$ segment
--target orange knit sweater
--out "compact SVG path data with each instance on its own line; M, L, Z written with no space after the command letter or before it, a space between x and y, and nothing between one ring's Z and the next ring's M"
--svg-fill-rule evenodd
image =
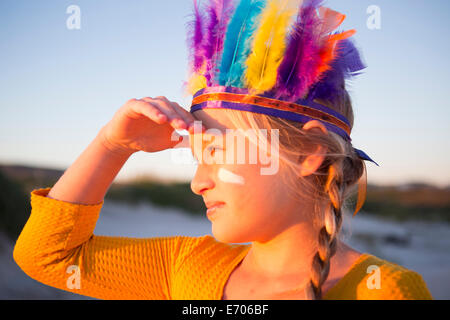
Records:
M94 205L74 204L46 197L51 188L32 190L31 195L31 214L15 245L13 255L15 261L28 276L46 285L82 295L103 299L126 299L221 300L224 287L231 273L248 252L250 245L228 244L219 242L209 235L198 237L178 236L146 238L112 237L92 234L104 202ZM353 265L346 275L324 295L324 299L433 299L420 274L367 253L364 253ZM379 281L375 283L373 278L378 271ZM374 267L379 271L367 270Z

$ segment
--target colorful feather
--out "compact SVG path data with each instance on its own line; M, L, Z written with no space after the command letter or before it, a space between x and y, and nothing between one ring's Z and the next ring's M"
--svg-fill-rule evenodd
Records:
M196 0L194 0L194 19L188 23L187 29L188 31L188 46L190 50L191 56L190 61L194 61L191 66L193 72L198 72L202 68L204 61L204 56L203 39L204 19L200 11Z
M211 0L207 10L209 18L208 25L206 31L204 45L203 43L206 63L206 71L205 76L207 80L207 85L211 86L215 85L214 81L214 76L217 71L216 68L218 58L222 52L225 35L230 18L233 10L232 0Z
M322 24L320 33L323 34L327 34L331 32L341 25L345 19L346 15L330 9L326 7L321 6L318 10L319 12L319 16L322 20Z
M194 10L193 19L187 23L187 35L188 33L187 45L189 53L189 59L190 63L189 68L190 78L184 85L191 94L202 88L203 84L206 83L206 78L203 80L206 66L205 55L203 43L204 21L204 17L200 11L196 0L193 0Z
M318 68L318 73L317 80L319 80L319 76L326 71L330 69L330 64L335 58L336 53L335 49L338 41L346 39L352 36L356 33L356 30L351 30L333 35L328 37L320 52L321 59L322 61Z
M302 97L307 93L309 85L314 82L317 74L317 69L321 59L319 52L320 50L320 39L321 35L318 30L321 26L319 18L316 11L317 7L321 4L322 0L305 0L301 8L293 27L293 30L289 37L286 52L284 58L279 67L276 86L276 98L279 99L282 97L289 101L295 101Z
M291 20L296 11L292 9L287 5L294 3L298 4L298 1L288 0L272 0L262 14L261 21L261 25L255 36L251 46L253 49L251 54L246 61L245 86L251 88L255 94L261 93L270 89L275 85L277 78L277 70L282 60L286 47L286 36L288 33L288 27Z
M340 102L344 99L345 91L344 81L362 73L360 71L366 68L366 66L362 61L362 59L358 50L350 39L345 39L337 42L336 53L336 57L330 66L330 68L324 75L320 81L314 85L309 95L309 99L321 99L329 101L334 104Z
M295 101L306 96L314 86L314 93L322 97L327 95L324 91L332 88L339 91L338 79L347 78L354 75L353 70L361 70L362 64L358 56L358 52L351 42L345 40L354 34L355 30L331 34L345 19L346 15L322 6L322 0L240 0L235 12L232 0L210 0L207 8L208 22L203 16L196 0L194 0L194 19L190 23L188 29L188 40L191 57L190 76L185 85L191 95L204 87L218 85L249 88L254 94L272 90L275 98L291 101ZM292 17L299 8L299 12L290 34L288 27ZM335 96L330 92L329 96L334 99L341 97L341 92L336 92ZM326 77L330 83L326 84L322 80Z
M329 33L339 27L345 19L345 15L325 7L320 6L323 0L305 0L298 18L294 26L294 30L289 40L288 48L284 59L280 66L276 85L277 91L276 95L278 99L282 97L290 101L295 101L306 96L310 88L321 79L325 72L330 70L332 61L336 58L336 44L340 41L350 37L357 31L353 30L331 35ZM317 8L319 13L317 16Z
M198 91L203 88L207 87L207 80L205 76L203 74L205 70L205 68L199 70L199 73L192 73L189 77L188 81L184 82L183 81L184 93L188 95L193 95Z
M251 49L248 44L250 43L249 38L253 36L255 31L259 26L259 20L260 14L265 5L266 0L241 0L229 24L226 35L220 66L218 77L219 85L234 86L238 87L242 86L242 80L245 69L245 61L249 54Z
M319 16L321 20L321 33L322 41L320 54L321 62L318 68L318 73L316 81L318 81L321 74L325 72L330 69L330 63L335 57L335 48L338 41L345 39L352 36L356 31L354 30L350 30L342 33L331 35L327 35L341 25L347 16L338 12L325 7L319 7Z
M316 78L310 85L314 84L320 80L323 74L331 68L330 64L336 57L336 46L339 41L346 39L352 36L356 33L356 30L350 30L340 33L336 33L332 35L327 35L332 31L338 27L342 24L346 17L345 15L333 10L323 7L319 7L319 16L321 20L322 27L321 28L321 39L320 62L317 71Z

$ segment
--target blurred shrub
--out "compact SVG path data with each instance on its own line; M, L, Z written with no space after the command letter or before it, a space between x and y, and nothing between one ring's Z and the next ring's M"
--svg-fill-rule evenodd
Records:
M194 215L198 215L207 210L201 197L191 192L190 183L165 183L143 180L145 181L136 181L125 184L120 184L116 183L112 184L105 197L105 199L109 199L117 201L122 201L135 206L139 201L147 201L162 207L175 207L183 209L189 213Z
M6 235L15 241L18 237L28 219L31 212L30 197L23 189L22 185L19 183L10 179L0 171L0 230L6 233Z
M373 186L367 189L367 198L362 210L380 216L386 217L400 221L413 220L440 221L450 222L450 190L447 188L439 188L422 184L418 184L407 187L399 187L393 186L377 187Z

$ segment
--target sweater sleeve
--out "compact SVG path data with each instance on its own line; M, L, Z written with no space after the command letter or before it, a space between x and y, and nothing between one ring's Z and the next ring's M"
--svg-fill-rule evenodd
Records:
M370 258L361 265L360 272L363 276L362 277L356 276L354 280L359 282L357 289L357 299L366 300L433 300L432 296L425 282L420 274L414 271L394 263L374 257ZM367 268L377 266L376 271L372 272Z
M397 295L398 299L405 300L434 300L425 282L420 274L416 272L411 270L406 271L401 273L400 277L397 280Z
M160 300L171 299L171 288L174 275L186 257L196 238L181 236L146 238L138 238L99 236L93 234L98 217L104 202L92 205L75 204L46 197L51 188L36 189L31 192L31 213L14 247L13 257L18 266L30 277L46 285L70 292L101 299L139 299Z

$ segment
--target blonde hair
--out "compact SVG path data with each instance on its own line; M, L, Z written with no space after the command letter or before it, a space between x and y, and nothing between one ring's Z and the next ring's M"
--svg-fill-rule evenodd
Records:
M340 136L330 131L328 135L318 132L302 130L303 124L292 121L257 113L225 109L228 117L236 128L253 128L260 140L259 129L279 129L279 165L288 169L289 174L283 176L286 183L290 185L291 196L312 200L315 208L313 221L320 229L318 237L317 252L313 257L310 280L305 288L307 297L311 299L322 299L322 285L328 277L331 257L336 253L338 237L341 241L340 232L344 217L349 211L347 201L354 192L354 187L364 172L365 168L363 161L357 156L350 143L346 141ZM305 158L316 150L317 145L325 146L327 151L323 163L315 173L306 177L300 175L299 166ZM353 128L354 116L350 97L346 90L344 97L332 105L331 102L315 100L342 114L349 120L351 128ZM325 204L326 210L319 211L320 204ZM270 146L270 139L263 136L267 141L267 145ZM254 136L247 137L256 143Z

